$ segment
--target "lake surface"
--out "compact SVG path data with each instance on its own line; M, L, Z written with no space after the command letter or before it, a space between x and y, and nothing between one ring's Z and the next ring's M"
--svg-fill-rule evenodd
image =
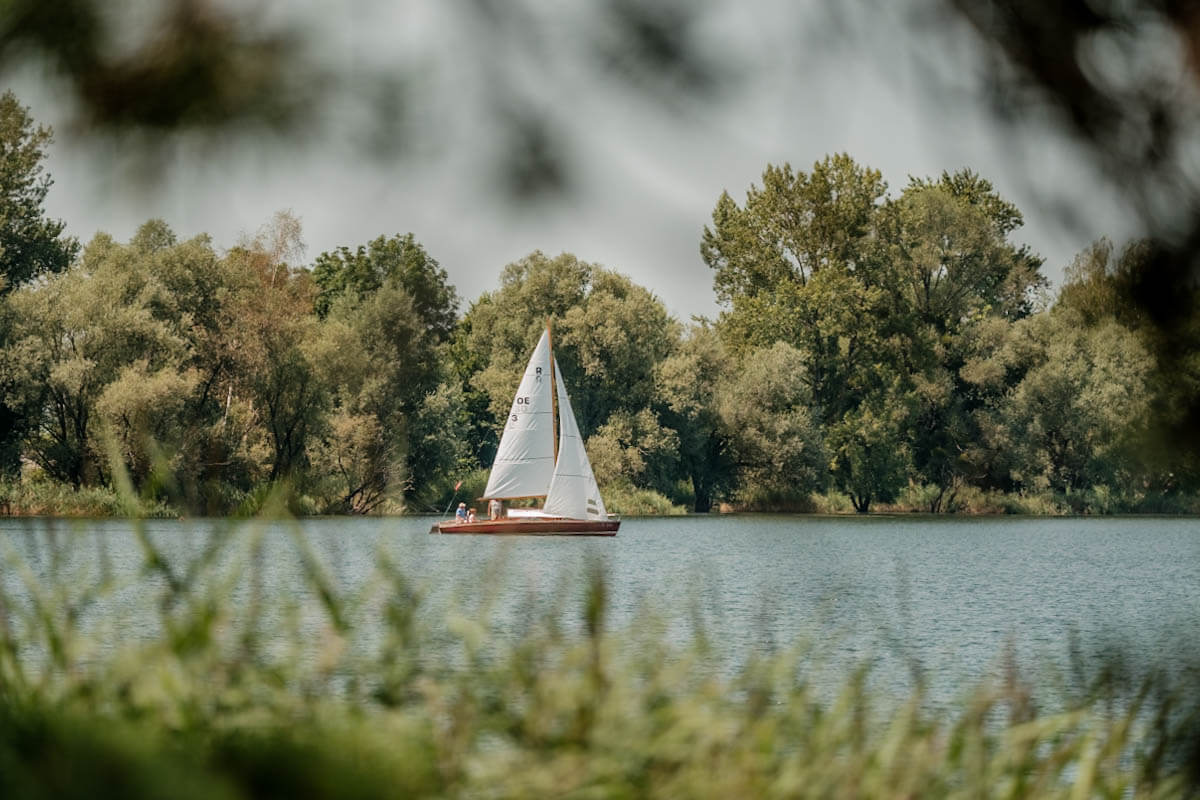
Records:
M1135 658L1178 669L1200 653L1200 520L1165 518L1001 518L753 516L626 519L616 538L430 536L428 518L307 520L236 528L228 536L218 573L231 576L223 590L242 608L250 603L255 579L236 571L252 561L254 541L261 541L260 580L265 596L286 598L289 603L262 609L267 629L283 630L288 620L317 636L327 624L308 582L300 553L307 546L341 596L357 600L356 613L369 629L388 591L378 578L381 556L393 562L420 590L424 625L436 630L450 613L478 617L503 641L518 636L538 615L557 614L567 628L576 627L589 564L607 575L611 608L606 626L615 631L651 613L671 621L663 635L682 645L701 628L712 645L714 669L733 670L752 653L807 641L835 674L854 663L872 663L876 682L901 695L910 688L914 667L925 677L932 696L946 700L997 673L1007 646L1031 675L1050 681L1069 672L1069 641L1087 655L1118 647ZM0 551L10 559L0 582L16 601L52 585L66 586L67 596L103 576L113 577L115 588L85 611L85 622L113 643L159 635L156 609L165 581L142 573L143 551L128 522L118 521L1 520ZM222 524L209 521L148 521L147 535L179 574L203 552Z

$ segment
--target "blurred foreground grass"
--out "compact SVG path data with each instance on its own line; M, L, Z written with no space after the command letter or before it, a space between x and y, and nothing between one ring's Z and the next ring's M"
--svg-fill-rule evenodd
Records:
M920 690L901 702L872 691L865 668L843 676L834 692L813 682L820 644L750 659L735 674L715 675L702 634L685 646L664 644L664 620L648 617L621 631L606 623L608 583L597 565L587 568L579 598L525 623L523 634L499 641L488 632L488 574L478 580L479 603L429 622L414 582L379 552L374 577L352 597L340 596L296 525L292 533L308 585L293 590L317 599L319 623L301 621L288 597L268 597L261 580L263 527L252 521L218 527L188 563L171 563L135 519L144 568L131 586L101 563L81 577L64 570L49 582L38 579L8 543L0 592L0 797L605 797L1184 797L1196 794L1197 706L1194 677L1146 675L1115 665L1076 676L1050 712L1013 663L994 684L964 688L960 704L931 710ZM154 594L157 620L138 636L119 636L99 612L108 596L130 591ZM58 537L52 547L70 548L70 535Z

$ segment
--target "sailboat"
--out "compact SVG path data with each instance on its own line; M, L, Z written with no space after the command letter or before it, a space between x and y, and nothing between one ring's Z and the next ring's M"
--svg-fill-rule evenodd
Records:
M447 521L433 524L430 533L536 534L559 535L615 535L621 522L606 512L552 348L550 328L548 324L529 360L508 415L482 501L545 499L541 508L509 508L505 517L471 522Z

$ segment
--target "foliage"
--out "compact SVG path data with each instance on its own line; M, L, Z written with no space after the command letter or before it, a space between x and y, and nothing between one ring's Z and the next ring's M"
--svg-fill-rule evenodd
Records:
M994 102L997 120L1008 123L1027 118L1024 111L1051 109L1052 126L1082 147L1083 156L1116 190L1143 239L1138 244L1138 269L1117 272L1122 316L1135 316L1153 332L1148 338L1156 365L1155 380L1171 398L1156 408L1156 435L1146 448L1176 476L1195 487L1200 470L1200 384L1196 357L1200 349L1196 281L1200 268L1200 223L1195 212L1200 187L1184 143L1195 140L1198 119L1193 98L1200 74L1187 46L1166 48L1154 67L1138 72L1094 67L1105 61L1101 49L1123 58L1153 51L1156 42L1190 42L1195 28L1192 9L1186 4L1148 0L1126 3L1048 5L1007 0L952 0L944 5L971 25L978 35L981 57L987 62L985 92ZM1076 201L1064 195L1061 216L1067 218Z
M448 373L444 348L456 328L458 298L444 271L409 234L387 238L382 236L353 251L346 247L318 256L310 273L317 290L313 308L323 320L325 347L324 365L326 383L335 388L334 406L369 422L378 432L380 453L372 480L379 488L379 497L390 496L397 500L407 491L423 502L441 473L456 469L464 459L462 399L445 384ZM346 499L357 489L346 485L335 504L358 511L371 510L377 503L359 506Z
M1145 330L1151 324L1144 310L1127 300L1140 278L1138 273L1147 268L1147 243L1143 241L1130 242L1118 255L1112 242L1103 237L1078 254L1065 272L1065 279L1058 298L1058 306L1075 310L1083 324L1090 327L1112 319L1132 330Z
M102 426L102 434L113 440L127 469L140 485L151 476L156 455L165 452L178 459L188 432L190 407L200 379L194 370L179 372L169 366L150 372L146 361L138 361L121 369L116 379L106 385L95 402L95 412ZM178 462L168 469L179 469Z
M451 473L441 473L427 489L427 494L423 500L418 500L419 504L410 509L415 512L437 513L444 516L450 513L454 503L462 501L467 502L468 506L475 506L474 500L483 496L488 480L490 469L483 467L475 467L468 470L461 469ZM476 507L480 516L486 516L486 507Z
M562 254L533 253L503 269L498 287L477 297L462 318L447 273L410 233L323 253L306 266L300 222L287 211L222 255L204 235L181 241L162 220L148 220L125 245L102 233L68 266L76 246L40 209L49 181L40 171L50 137L9 94L0 99L9 194L0 199L0 267L7 271L0 311L0 457L13 474L21 464L77 490L112 487L125 476L147 501L191 513L221 514L256 508L282 490L295 510L358 514L442 507L462 479L475 480L493 459L500 425L531 347L549 324L560 377L568 389L600 483L633 508L833 508L831 486L862 514L879 504L930 511L1034 508L1081 513L1190 508L1200 479L1200 460L1168 437L1187 422L1200 381L1200 355L1178 351L1143 307L1126 301L1153 266L1153 245L1138 241L1119 251L1103 240L1079 255L1055 304L1048 301L1039 257L1011 240L1024 216L970 169L912 180L894 197L879 172L841 154L818 160L808 172L769 165L740 205L723 192L699 246L723 309L718 320L681 325L652 293L615 271ZM1195 311L1180 327L1200 330Z
M729 502L722 508L726 511L739 512L806 513L818 512L818 506L813 493L806 491L801 487L792 487L775 482L771 485L762 485L747 483L735 493L730 495ZM849 512L851 508L848 503L838 507L839 513ZM831 513L827 508L823 513Z
M468 312L464 323L469 333L462 345L463 358L482 367L474 381L488 394L493 418L504 419L527 358L548 321L552 327L555 358L571 394L580 429L586 439L617 410L637 411L648 406L654 391L653 366L671 352L677 331L662 302L624 276L564 254L552 259L537 251L503 269L500 289L483 295Z
M983 439L1008 468L1016 485L1035 492L1048 488L1061 493L1082 490L1096 485L1129 486L1136 463L1134 447L1147 430L1151 396L1148 380L1154 366L1153 359L1134 334L1112 321L1091 329L1084 327L1075 313L1066 308L1022 322L1012 329L1003 347L992 357L1021 374L1012 389L994 409L984 415ZM972 370L987 370L986 364L973 363Z
M448 340L456 323L458 299L454 288L447 283L448 275L416 240L412 233L403 236L379 237L353 251L344 246L334 251L320 254L313 263L312 278L319 290L313 306L321 318L327 315L333 303L340 295L348 293L362 297L368 296L388 283L403 289L412 301L412 311L420 319L423 332L438 343Z
M666 493L672 489L675 463L679 442L675 432L661 426L653 413L647 408L634 414L624 411L615 411L587 442L587 448L597 480L602 486L621 481Z
M231 335L238 348L233 357L238 389L246 393L266 433L270 449L270 463L264 464L267 481L293 479L307 465L307 447L329 401L326 386L318 380L309 348L314 339L318 321L311 315L312 290L306 276L286 261L290 250L300 247L298 241L271 242L261 238L234 250L229 257L237 271L247 277L252 290L239 295Z
M53 133L49 128L35 124L27 109L22 107L12 91L6 91L0 98L0 298L40 276L62 272L80 250L75 239L64 235L65 223L45 217L44 200L53 180L43 170L42 163L47 157ZM19 440L27 431L28 418L23 409L13 407L0 396L0 470L14 475L19 465ZM0 348L11 341L13 320L9 313L0 313ZM0 390L6 395L15 388L9 384L10 375L0 375Z
M97 404L108 387L122 379L126 387L113 385L105 407L118 425L133 425L130 402L118 396L139 391L132 386L141 376L158 376L162 389L177 392L182 384L194 385L194 377L169 375L171 370L181 370L188 345L189 320L160 312L171 307L170 288L155 276L155 263L163 255L138 252L100 235L88 246L80 263L41 284L16 291L9 299L15 316L10 344L4 349L11 404L27 410L32 421L28 455L54 478L79 486L102 481L101 454L96 428ZM204 261L212 253L203 239L182 245L174 255ZM161 430L170 422L155 409L141 420ZM129 447L141 449L140 432L128 432Z
M909 452L899 432L902 410L892 404L880 403L876 405L864 404L849 412L829 429L828 446L832 454L831 471L841 487L850 497L852 504L857 512L866 513L874 501L891 501L904 484L909 465Z
M116 489L108 487L75 487L43 477L26 476L21 479L0 482L0 512L6 515L97 518L125 516L130 512L129 499L121 495ZM174 508L159 500L140 498L132 505L138 516L144 518L173 518L179 515Z
M472 458L467 433L471 423L470 413L464 393L456 382L446 382L425 397L420 408L409 417L410 468L414 476L411 494L417 501L427 505L441 494L445 483L471 473L479 468ZM486 477L476 493L463 496L476 497L482 496L486 483Z
M710 511L715 500L724 494L736 475L722 427L717 402L717 387L723 382L730 367L730 360L714 328L705 322L690 328L674 353L661 361L655 368L656 393L654 406L662 423L678 437L678 472L681 479L691 483L693 510L702 513Z
M848 496L843 492L831 489L821 493L816 493L811 496L812 509L815 514L845 514L854 513L854 508Z
M0 61L7 65L37 57L44 61L46 70L61 77L78 102L81 122L112 129L148 129L162 134L176 129L219 128L252 121L277 128L294 119L316 96L321 83L313 70L302 63L295 37L278 31L262 31L248 15L219 7L198 6L185 0L171 0L149 18L119 12L93 0L64 0L48 6L35 0L12 0L6 3L4 23L0 30Z
M627 517L646 516L667 516L682 515L686 513L686 508L682 505L675 503L667 496L652 489L640 488L623 479L603 483L603 492L607 512Z
M327 433L315 445L311 458L315 475L323 477L332 486L324 492L319 491L324 501L321 509L322 513L370 513L398 495L397 489L403 484L402 462L389 447L390 439L383 431L376 417L339 410L334 412L327 422Z
M807 366L803 355L787 343L779 342L772 346L751 352L744 359L739 370L730 373L718 392L718 412L731 457L738 468L739 482L735 496L741 504L746 504L749 496L788 494L804 497L822 488L826 480L828 460L821 434L810 413L811 391L807 379Z
M969 477L968 446L978 437L975 416L981 401L959 377L974 333L992 317L1011 322L1030 314L1045 280L1039 273L1040 259L1006 239L1023 221L1019 211L995 192L990 183L971 172L945 173L937 180L914 179L896 200L888 197L881 175L841 154L815 163L810 174L768 165L761 189L752 185L742 208L724 193L704 234L700 252L714 272L714 289L725 308L718 323L723 341L744 364L754 350L785 342L801 354L810 395L807 406L830 449L830 476L863 513L876 501L890 501L911 476L941 487L930 501L931 511L941 509L944 496Z
M53 180L43 170L42 162L46 159L53 136L50 128L35 124L28 111L10 90L0 95L0 292L7 293L41 275L62 272L79 251L75 239L63 235L66 223L45 217L44 200Z
M418 346L410 299L404 291L391 283L359 304L349 295L340 298L324 321L314 325L311 350L315 382L328 388L332 414L315 437L314 474L327 478L326 503L328 510L368 512L389 499L400 497L407 477L407 441L403 403L415 393L409 382L413 370L423 368L411 353Z
M794 172L788 163L781 167L768 166L764 172L762 189L751 185L744 207L739 208L726 192L721 195L713 215L713 227L704 229L700 254L715 272L714 287L719 303L736 306L737 297L755 298L788 281L803 285L825 268L865 272L870 268L870 246L877 208L887 188L879 172L857 165L847 154L839 154L815 163L811 173Z
M1024 223L1018 209L996 193L990 183L968 170L955 173L943 173L939 181L913 180L897 202L887 208L886 233L903 298L920 321L942 332L955 329L963 322L984 313L994 313L1011 320L1031 313L1036 290L1046 285L1046 280L1039 272L1042 261L1023 246L1017 247L1006 238Z

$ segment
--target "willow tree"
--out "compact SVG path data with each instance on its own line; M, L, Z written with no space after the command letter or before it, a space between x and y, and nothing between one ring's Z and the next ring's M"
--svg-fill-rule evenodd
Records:
M310 272L316 291L314 307L329 335L342 336L344 344L334 355L333 373L344 377L332 382L335 432L323 438L323 472L341 475L340 506L354 511L368 511L407 492L423 499L427 489L462 460L464 436L442 435L446 430L457 432L461 419L462 392L452 387L445 349L457 325L458 296L445 271L412 235L380 236L357 248L342 247L318 255ZM354 452L344 449L347 442L359 442ZM352 419L362 424L350 437Z
M64 235L65 223L46 216L44 200L53 182L43 165L54 136L48 126L36 125L30 113L10 90L0 95L0 298L39 276L62 272L77 255L79 247L76 239ZM34 421L11 401L1 399L15 387L6 381L0 388L0 470L14 471L19 463L18 441ZM12 334L11 314L0 308L0 347L10 342Z
M717 405L730 456L739 471L735 497L742 502L758 508L770 507L809 510L811 493L826 487L828 459L821 430L815 423L811 409L811 391L805 380L806 365L800 352L783 341L772 346L751 351L738 367L727 371L718 391Z
M981 398L959 375L982 322L992 318L1010 322L1027 317L1034 309L1047 282L1040 272L1041 259L1009 237L1024 223L1020 211L997 193L991 183L967 169L932 179L915 179L881 213L881 239L886 245L889 294L903 344L900 368L907 371L907 382L898 398L907 408L907 418L901 423L912 458L911 478L932 488L928 510L940 511L972 475L972 467L965 455L980 435L974 415L982 406Z
M676 351L657 365L655 407L661 422L677 435L679 444L677 453L680 476L691 484L694 511L709 512L714 504L732 485L736 476L728 440L722 427L718 398L718 387L724 384L733 365L716 331L710 324L702 323L690 327Z
M892 378L878 367L899 361L896 321L879 231L887 187L878 171L857 164L848 155L836 155L815 163L808 174L789 167L767 166L761 187L752 185L740 207L728 194L721 195L713 214L713 225L704 230L700 254L714 272L714 288L724 308L718 323L724 340L736 355L783 342L795 348L805 365L802 378L809 387L813 419L836 439L836 428L854 424L856 409L892 388ZM872 477L870 498L888 498L901 484L891 470ZM844 472L834 470L840 489L856 494ZM848 435L839 437L849 451L860 439ZM857 458L854 463L873 464L873 459Z
M964 371L982 390L990 383L1010 383L981 414L982 441L991 449L990 457L1012 482L1012 488L1034 492L1048 490L1070 504L1082 503L1081 495L1099 489L1132 503L1147 486L1137 453L1152 420L1154 357L1138 335L1110 318L1090 327L1074 309L1063 307L1028 318L1013 326Z
M25 455L52 477L78 486L106 481L112 445L137 483L145 481L160 456L174 473L196 475L204 458L200 451L205 424L212 422L215 408L211 366L202 358L203 342L215 332L205 329L205 316L215 314L215 294L197 290L198 285L221 281L218 259L204 236L178 244L163 223L154 221L145 225L131 243L123 246L102 233L93 239L76 265L46 281L19 289L8 298L13 322L10 342L2 351L9 396L29 412L32 425L24 439Z
M1041 286L1040 259L1008 239L1022 221L1019 211L996 193L991 184L968 170L910 183L897 199L889 198L880 173L839 154L815 163L809 173L768 165L760 186L751 186L742 205L723 193L704 233L700 253L714 272L714 288L724 308L717 324L728 347L738 355L782 341L801 353L814 421L825 431L833 479L862 512L875 502L890 500L909 478L941 487L933 506L965 473L959 446L970 437L971 402L958 375L963 337L982 318L1020 319L1031 312Z
M233 249L226 257L229 266L249 288L237 295L232 323L226 335L231 345L232 375L228 396L249 404L255 429L265 439L266 449L259 457L258 478L272 482L301 479L308 463L308 445L323 423L329 402L328 386L319 378L312 351L319 323L313 311L314 288L308 274L298 262L302 247L298 221L283 212L256 236Z

